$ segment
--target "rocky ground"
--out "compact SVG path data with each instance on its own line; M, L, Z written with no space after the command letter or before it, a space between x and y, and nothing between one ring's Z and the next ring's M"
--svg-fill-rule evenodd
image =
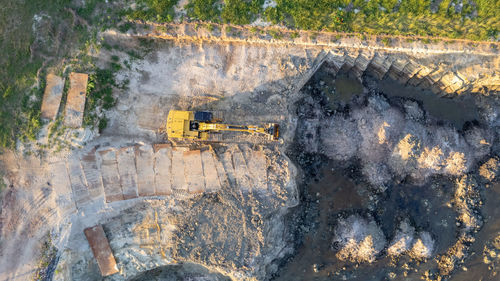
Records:
M2 255L14 257L0 261L0 280L24 280L37 269L53 280L101 280L99 270L83 233L84 228L102 223L120 272L104 280L169 280L172 275L181 280L307 280L318 279L381 280L386 278L414 280L423 277L434 280L460 275L459 270L475 250L476 238L486 223L481 207L489 202L484 193L499 177L499 104L497 92L487 85L495 85L498 73L498 57L488 53L440 54L365 48L361 46L340 47L273 43L194 39L185 34L178 39L152 39L144 46L143 34L135 35L106 32L101 35L114 48L97 53L100 64L106 64L115 55L124 66L117 75L118 83L128 80L128 89L114 89L118 104L106 114L110 124L102 133L88 132L78 148L38 157L9 152L1 155L7 189L3 194L1 219ZM170 109L223 111L225 121L238 124L280 123L282 140L272 143L246 136L229 143L183 147L165 146L166 137L160 130ZM496 270L495 240L486 237L483 261ZM144 50L144 58L132 58L129 50Z

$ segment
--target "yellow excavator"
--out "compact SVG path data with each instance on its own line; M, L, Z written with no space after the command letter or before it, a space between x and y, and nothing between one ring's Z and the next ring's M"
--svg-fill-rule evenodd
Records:
M167 116L166 131L169 140L177 139L205 141L209 141L213 140L212 135L226 131L239 132L244 132L252 134L260 134L266 136L270 140L277 140L279 136L279 125L274 123L269 123L265 126L245 125L231 125L222 123L222 119L212 112L200 111L187 111L171 110Z

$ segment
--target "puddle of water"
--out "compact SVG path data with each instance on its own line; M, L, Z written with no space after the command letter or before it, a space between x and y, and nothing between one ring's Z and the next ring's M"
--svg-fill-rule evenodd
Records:
M411 98L421 102L425 111L430 115L440 120L446 120L452 123L457 129L461 129L463 125L466 121L471 121L479 119L478 109L474 101L471 97L454 97L453 99L441 97L428 90L418 87L414 87L409 85L405 85L386 77L384 80L373 79L376 83L376 88L389 97L400 97Z
M368 203L366 195L360 195L365 188L357 186L340 171L332 171L332 165L327 165L322 172L322 179L307 186L308 192L317 198L319 211L316 223L317 227L309 232L305 237L303 244L297 251L297 253L293 258L281 271L281 275L274 280L286 281L301 280L331 280L331 273L346 265L335 257L335 253L331 248L331 241L333 237L332 223L335 217L340 211L354 209L365 209ZM322 268L316 272L314 270L314 264L322 265Z
M382 222L381 227L386 235L392 236L394 231L398 226L397 216L402 216L401 218L409 218L417 230L424 230L429 232L434 235L435 243L435 252L440 253L445 252L448 248L454 244L457 230L455 225L457 215L450 203L452 199L453 191L453 183L445 179L434 179L432 184L422 186L404 185L396 185L386 191L387 197L383 199L384 204L381 204L377 212L378 219Z
M363 94L363 85L351 72L340 72L335 75L325 70L320 69L314 74L309 83L314 87L320 90L322 94L327 96L329 100L330 109L336 109L340 102L344 104L349 102L353 96Z
M334 83L336 91L335 92L334 100L342 102L349 102L353 96L358 95L363 93L363 85L359 82L360 81L348 73L339 73L336 78Z
M368 79L370 86L375 88L389 97L396 97L411 98L420 102L427 113L436 119L448 121L458 129L462 128L465 122L479 119L478 108L473 98L467 95L450 98L441 97L430 90L409 85L405 85L388 77L382 80L378 80L368 74L364 79ZM330 108L334 109L338 108L339 103L348 103L354 96L363 94L363 85L351 72L339 72L335 76L325 69L320 68L313 76L310 81L312 86L317 88L325 95L329 98Z
M485 245L493 240L493 238L500 234L500 207L500 183L497 183L484 190L482 197L484 198L484 205L481 212L486 221L476 237L476 242L472 245L471 250L474 254L471 255L464 265L467 269L467 271L459 270L449 281L468 281L472 280L485 281L496 281L500 280L500 268L496 268L491 271L488 269L488 265L483 262L483 250ZM496 272L496 276L493 276L493 272Z

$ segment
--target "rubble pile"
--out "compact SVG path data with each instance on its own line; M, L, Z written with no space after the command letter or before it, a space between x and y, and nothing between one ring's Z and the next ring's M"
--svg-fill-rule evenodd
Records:
M415 116L415 111L420 111L414 103L405 104L406 111L393 106L382 95L374 95L366 98L366 105L361 104L355 105L348 115L341 113L324 119L318 124L320 129L321 147L326 155L336 160L360 159L362 173L372 185L382 187L392 182L402 180L408 176L417 182L423 183L432 175L440 174L454 176L460 175L466 172L480 159L489 153L491 135L477 128L471 128L467 132L473 131L464 136L451 127L432 124L419 115ZM473 135L477 137L465 137Z
M442 255L438 259L438 268L441 275L449 275L458 265L463 263L465 259L468 255L468 251L471 245L475 240L474 235L481 227L483 222L479 210L482 204L483 204L480 195L480 189L481 187L477 182L475 177L471 175L464 175L457 179L453 203L455 209L458 214L457 219L457 225L459 225L459 231L456 243L451 247Z
M345 218L340 218L335 229L335 236L333 240L334 248L338 248L337 257L341 260L346 260L359 263L364 262L373 262L382 250L383 250L386 243L385 237L382 231L375 221L370 217L364 218L356 214Z

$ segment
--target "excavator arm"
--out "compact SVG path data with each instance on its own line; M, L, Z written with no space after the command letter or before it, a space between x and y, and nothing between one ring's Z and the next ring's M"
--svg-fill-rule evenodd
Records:
M211 123L199 122L198 125L198 131L207 132L217 132L226 131L241 132L245 132L253 134L261 134L269 136L270 139L275 140L279 137L278 124L269 123L266 127L257 126L253 125L236 125L215 123Z

